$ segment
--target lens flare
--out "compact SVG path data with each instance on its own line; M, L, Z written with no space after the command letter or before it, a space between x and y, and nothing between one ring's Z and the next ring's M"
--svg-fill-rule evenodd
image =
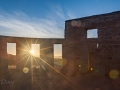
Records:
M109 77L112 79L117 79L119 76L119 71L117 70L111 70L109 73Z
M81 65L78 66L81 67Z
M93 68L90 68L91 71L93 71Z
M24 66L23 71L24 73L28 73L29 72L29 68L25 67Z
M67 63L67 60L65 59L63 59L63 65L64 67Z
M77 26L77 21L73 20L71 23L72 26Z
M81 25L81 21L77 21L77 27L80 27Z
M71 20L71 25L73 26L80 27L81 25L81 21L77 21L73 20L72 22Z

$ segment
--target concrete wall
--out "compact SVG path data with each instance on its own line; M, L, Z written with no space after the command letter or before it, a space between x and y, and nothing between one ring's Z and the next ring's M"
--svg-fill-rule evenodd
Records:
M0 73L6 73L8 69L8 63L7 58L8 60L7 53L7 41L5 37L1 37L0 40Z
M71 22L73 21L68 22L70 21L66 22L65 31L65 39L63 47L64 48L63 51L63 59L64 57L67 61L67 65L64 67L66 67L66 71L68 71L70 72L66 74L72 75L70 74L76 74L74 73L78 70L78 66L80 63L81 67L80 71L82 72L86 72L88 69L88 49L87 34L87 30L84 28L77 26L72 25L72 23L75 23L75 21Z
M97 15L86 17L76 19L68 20L66 21L65 26L65 40L63 54L64 58L66 58L68 62L68 65L65 66L66 71L70 70L71 66L72 68L73 69L69 73L73 74L79 70L82 73L86 72L91 67L98 71L99 70L102 74L106 74L104 73L108 72L113 69L119 69L120 67L119 63L120 63L119 58L120 60L120 54L119 56L120 48L120 44L119 42L120 38L119 34L120 36L120 11L117 11L119 12L115 12L106 14ZM85 32L90 29L98 29L98 38L94 39L88 39L87 37L87 33ZM79 69L78 64L82 65L81 66L81 68ZM97 49L97 45L98 43L98 47Z
M41 55L40 53L40 58L49 64L49 65L54 66L54 58L53 45L56 44L61 44L63 43L63 39L54 39L50 38L52 39L42 38L34 38L18 37L14 37L4 36L0 36L0 46L1 44L0 49L0 67L1 73L2 71L7 72L8 68L8 66L7 59L8 61L7 54L7 43L16 43L16 66L17 70L23 70L24 67L28 67L30 70L31 66L31 62L33 58L33 57L29 55L29 51L31 47L31 44L40 44L40 49Z

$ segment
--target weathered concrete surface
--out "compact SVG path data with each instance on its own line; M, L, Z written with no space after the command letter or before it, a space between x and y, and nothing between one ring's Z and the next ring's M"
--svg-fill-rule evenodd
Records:
M1 57L0 62L1 62L0 64L1 70L5 72L6 70L6 73L8 68L7 59L8 61L7 52L7 43L16 43L16 69L19 70L23 70L24 67L28 67L30 70L31 66L31 59L32 59L30 54L29 52L31 48L31 44L40 44L40 53L41 51L40 57L43 59L52 66L54 66L54 56L53 52L54 54L53 50L54 50L53 48L54 44L61 44L63 43L63 39L62 38L58 39L60 38L56 39L52 38L51 39L43 38L34 38L18 37L4 36L0 36L0 45L1 43L0 51L0 55Z
M120 11L115 12L106 14L97 15L81 18L69 20L68 19L65 23L65 38L63 48L63 58L67 59L69 65L66 65L65 67L66 71L71 71L71 73L78 72L76 71L81 70L80 72L82 73L85 72L91 68L95 67L94 68L94 70L99 70L104 76L104 74L109 72L111 69L115 69L119 70L120 64L119 66L120 60L120 54L119 56L120 48L120 29L119 31L120 25ZM90 29L98 29L98 38L94 39L90 38L89 40L87 37L87 30L89 30ZM89 55L90 51L91 52L94 54L94 58L90 58L94 60L90 60ZM77 67L81 64L81 68ZM70 69L71 67L72 69L72 70ZM97 46L98 44L98 48ZM90 66L91 65L93 66Z
M7 58L8 60L7 53L7 41L5 37L1 37L0 40L0 72L5 73L8 71L8 63Z

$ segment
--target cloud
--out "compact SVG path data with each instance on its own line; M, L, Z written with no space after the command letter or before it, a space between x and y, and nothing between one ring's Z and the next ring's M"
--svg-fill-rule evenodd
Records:
M62 10L58 10L60 9L58 8L57 7L58 11L53 9L51 10L56 14L53 18L52 14L52 12L50 16L52 16L51 18L45 17L47 18L34 18L30 17L26 14L23 12L19 11L15 12L15 11L11 14L7 13L3 12L5 13L0 13L0 29L1 35L12 36L28 37L32 37L49 38L63 38L64 36L64 23L65 21L63 20L64 16L62 13ZM59 22L58 20L59 18Z
M52 5L54 6L50 6L52 10L53 10L56 15L62 19L65 19L65 17L62 7L59 5Z
M69 10L67 13L67 14L70 20L71 19L77 18L75 14Z
M72 19L70 18L75 18L75 15L71 12L68 10L66 13L60 5L49 5L50 9L50 11L48 10L47 14L44 18L38 17L40 18L36 17L31 17L25 13L21 11L13 11L13 13L1 12L0 13L0 29L1 35L11 36L24 37L30 37L47 38L64 38L64 32L65 20Z

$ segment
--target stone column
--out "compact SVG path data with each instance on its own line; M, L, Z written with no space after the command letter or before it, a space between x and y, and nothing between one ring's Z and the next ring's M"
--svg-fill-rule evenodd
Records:
M2 73L6 73L8 70L8 63L7 50L7 41L5 37L0 37L0 66L1 70L0 70Z
M15 85L16 89L21 89L22 90L23 88L27 90L27 89L31 90L32 86L32 77L31 62L31 56L29 55L30 45L31 42L30 42L24 38L20 38L16 39L16 60L17 64L16 67L19 72L19 75L15 77L20 77L18 78L20 79L15 81ZM28 68L25 68L26 67ZM26 86L27 85L29 86Z
M21 45L20 43L16 43L16 62L17 66L16 64L16 69L19 70L23 69L24 65L23 67L24 63L22 60L22 56L21 58L22 55L21 48L22 50Z
M40 58L42 58L42 60L43 60L49 64L49 65L54 66L54 57L53 48L53 44L48 44L50 43L46 41L45 43L40 44Z
M30 47L31 47L30 43L26 42L26 40L24 39L17 39L16 48L16 59L17 65L16 66L18 70L23 70L24 67L28 67L30 71L31 67L31 57L29 53Z

